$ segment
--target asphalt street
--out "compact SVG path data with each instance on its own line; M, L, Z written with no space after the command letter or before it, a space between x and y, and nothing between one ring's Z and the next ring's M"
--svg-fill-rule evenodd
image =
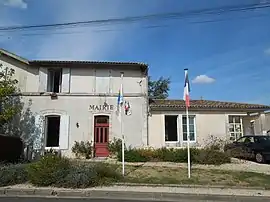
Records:
M141 200L143 199L138 200L112 199L102 199L84 198L80 199L70 198L47 198L27 197L0 197L0 202L91 202L134 202L138 201L143 202L153 202L153 200L145 199L147 200ZM238 202L263 202L270 201L270 198L256 197L226 197L228 196L221 197L217 197L209 195L210 196L202 196L204 197L198 196L181 197L176 201L183 202L230 202L234 201ZM158 200L156 201L163 202L167 202L171 200Z

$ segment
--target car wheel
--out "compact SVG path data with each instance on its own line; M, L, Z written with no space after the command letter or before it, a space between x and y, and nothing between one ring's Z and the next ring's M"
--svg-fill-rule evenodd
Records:
M255 155L255 159L257 163L264 163L264 158L262 154L260 153L256 153Z

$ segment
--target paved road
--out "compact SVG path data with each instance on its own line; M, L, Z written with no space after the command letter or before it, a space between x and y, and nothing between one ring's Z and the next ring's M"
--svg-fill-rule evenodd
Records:
M45 198L25 197L0 197L0 202L91 202L137 202L135 201L137 200L127 200L121 199L123 200L115 199L78 199L58 198ZM212 196L208 195L210 196L197 197L199 196L185 196L181 197L176 201L183 202L233 202L231 201L240 202L266 202L270 201L270 198L254 197L218 197ZM154 202L150 200L140 200L142 199L138 200L137 201L144 202ZM159 202L168 202L167 200L161 201L163 200L159 200Z

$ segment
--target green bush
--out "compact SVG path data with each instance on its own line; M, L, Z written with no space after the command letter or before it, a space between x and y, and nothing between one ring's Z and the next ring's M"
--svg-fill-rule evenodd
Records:
M122 148L122 140L120 139L114 138L113 140L109 142L108 147L110 154L115 155L117 155L121 152Z
M57 186L55 187L74 188L84 188L91 187L99 185L99 179L97 171L93 167L85 165L75 165L71 167L70 168L68 174L53 185Z
M97 172L99 179L112 180L117 180L121 179L122 176L120 174L117 170L118 167L113 165L111 165L104 163L95 163L93 169Z
M26 183L28 178L27 177L26 165L24 164L18 164L14 165L12 164L10 165L5 165L0 167L0 186L8 186L18 184Z
M188 160L187 149L159 148L161 149L134 149L130 148L130 149L125 150L125 161L128 162L140 162L155 161L168 162L187 163ZM227 155L223 152L216 149L218 148L215 147L208 147L210 148L200 149L192 148L190 149L190 153L191 163L207 164L211 164L218 165L226 163L230 163L230 159L228 155ZM122 153L118 153L117 157L119 162L122 160Z
M228 155L224 152L219 151L215 149L208 148L206 149L202 149L195 157L195 162L201 164L215 165L219 165L232 162L231 161L231 159L229 155Z
M87 141L87 142L82 141L80 142L75 141L75 143L73 147L72 146L72 151L75 155L77 158L84 157L86 159L90 159L92 156L93 147L91 142Z
M73 188L83 188L92 187L105 184L108 183L118 181L121 177L114 166L108 164L102 163L90 163L85 164L73 165L70 169L69 173L64 178L59 180L59 181L54 185L58 187Z
M34 163L29 165L27 168L29 180L33 185L40 186L48 186L56 184L58 181L66 177L70 171L71 165L69 160L65 158L52 154L48 154L44 156L40 159L40 160Z
M136 149L126 149L124 155L125 161L128 162L146 162L150 160L149 158L141 153L142 150ZM120 161L122 161L122 152L119 152L117 155L117 159Z

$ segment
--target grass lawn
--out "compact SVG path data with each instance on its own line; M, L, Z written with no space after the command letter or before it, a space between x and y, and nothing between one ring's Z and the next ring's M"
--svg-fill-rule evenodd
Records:
M126 177L122 180L125 182L140 183L163 184L184 184L207 185L220 185L248 187L265 187L266 189L270 189L270 175L248 172L230 171L199 169L191 169L191 179L188 179L187 174L187 168L177 168L155 167L129 166L126 166ZM121 166L118 168L121 173Z

